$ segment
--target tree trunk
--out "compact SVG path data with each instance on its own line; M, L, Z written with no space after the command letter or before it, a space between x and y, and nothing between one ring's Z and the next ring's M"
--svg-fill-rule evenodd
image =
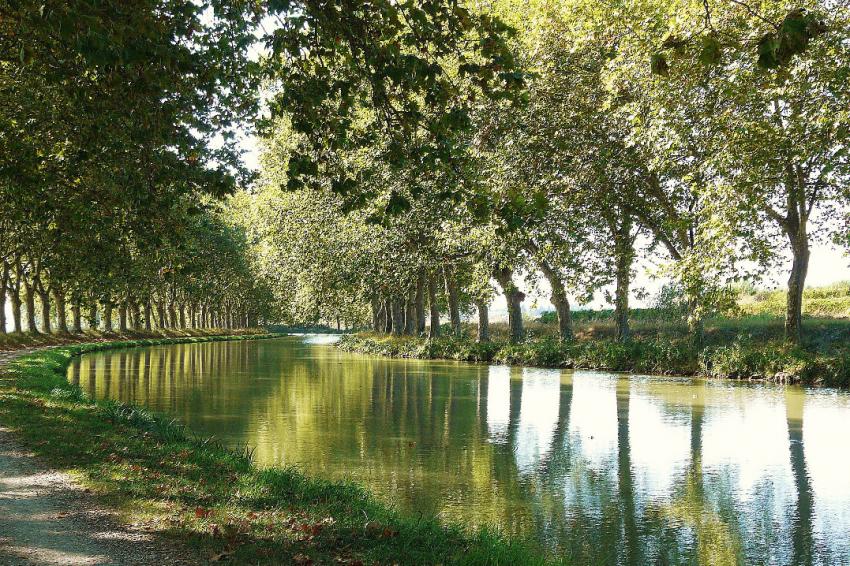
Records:
M425 301L425 297L426 277L424 272L420 272L417 278L416 284L415 299L416 327L416 334L419 335L424 334L426 324Z
M440 336L440 317L439 306L436 298L438 281L436 273L430 273L428 279L428 294L430 317L430 321L429 338L436 338Z
M173 329L177 328L178 324L176 309L174 302L169 302L167 311L168 317L168 327Z
M384 303L384 309L386 313L385 328L385 333L390 334L393 330L393 319L394 315L393 308L393 301L387 299Z
M3 271L0 271L0 334L6 334L6 283L9 277L9 267L4 260L3 265Z
M126 301L120 301L118 310L119 314L119 331L122 333L126 333L128 329L127 319L128 307Z
M185 329L187 328L186 319L186 310L185 303L180 303L178 306L179 320L180 328Z
M3 268L0 272L0 334L6 334L7 332L6 326L7 322L6 317L7 283L9 275L9 265L3 260Z
M379 300L378 325L375 332L382 333L387 331L387 327L390 322L390 313L387 309L386 301Z
M201 319L200 324L201 328L207 328L207 324L208 312L206 304L202 304L201 307L201 313L200 317Z
M791 245L793 256L792 267L788 282L785 324L785 336L788 341L798 345L802 339L802 312L803 294L808 268L810 253L807 236L804 229L798 229L796 236L791 237Z
M35 306L35 291L32 285L31 285L24 279L25 297L25 301L27 324L28 332L32 334L39 334L36 323L35 316L36 307Z
M414 287L409 291L406 303L405 324L405 335L415 335L416 333L417 322L416 301L416 292Z
M14 331L18 333L22 332L22 319L21 312L22 302L20 296L19 284L11 285L10 284L8 292L12 308L13 325Z
M698 348L702 348L704 341L704 326L703 315L699 311L699 300L693 293L687 296L687 308L688 312L687 319L688 333L694 346Z
M14 331L18 333L22 332L22 303L19 290L15 288L10 288L9 294L12 307L12 314Z
M615 319L617 338L620 342L626 342L630 339L629 316L629 294L631 279L631 270L634 254L631 217L626 215L615 229L614 238L614 249L616 266L615 270L616 274L615 307Z
M109 333L113 332L113 324L112 317L113 305L110 300L103 303L103 314L104 332Z
M546 261L541 262L542 271L549 282L552 291L550 299L556 311L558 322L559 335L560 339L565 341L572 340L573 334L571 312L571 308L564 284L559 274Z
M98 327L97 316L98 309L97 307L97 303L93 301L90 305L87 319L88 325L89 330L96 331Z
M478 343L485 343L490 341L488 305L486 301L477 301L476 305L478 312Z
M570 305L563 280L561 276L558 272L547 260L543 259L541 252L535 242L529 241L525 247L534 255L537 256L541 270L549 283L552 292L550 299L555 308L558 321L559 336L561 340L567 341L573 338L571 311Z
M450 319L453 335L460 338L462 332L461 325L461 320L459 308L459 299L456 279L452 268L447 265L444 269L445 286L448 298Z
M495 277L502 288L508 305L509 328L509 336L511 343L521 342L524 337L524 333L522 317L522 302L525 298L525 294L520 291L512 281L513 271L508 268L496 269Z
M49 292L45 290L37 293L39 297L41 305L42 332L46 334L52 334L50 311L51 302Z
M79 298L73 298L71 307L72 319L72 332L75 334L82 334L82 312Z
M61 289L55 288L53 290L54 302L56 306L57 318L57 330L62 333L67 333L69 332L67 324L66 305L66 301L65 296Z
M392 299L392 334L395 336L401 336L404 330L403 302L397 298Z
M617 340L621 342L627 342L630 338L629 313L629 294L630 278L628 269L622 270L618 260L615 299L615 307L614 312Z
M372 328L374 332L379 332L381 327L381 323L380 319L381 315L380 309L381 311L380 301L375 297L373 297L370 302L372 317Z
M158 328L163 329L168 328L168 323L166 317L166 312L165 305L164 301L157 301L156 307L157 311L158 324Z

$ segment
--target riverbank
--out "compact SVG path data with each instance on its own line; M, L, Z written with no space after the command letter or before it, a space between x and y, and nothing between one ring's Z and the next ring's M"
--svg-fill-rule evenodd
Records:
M696 349L687 339L668 336L642 337L623 343L604 338L580 338L566 343L547 336L530 339L521 344L510 344L503 339L481 344L467 338L441 337L434 340L416 337L398 337L380 334L361 333L342 337L336 346L348 352L403 358L438 359L558 368L605 370L649 374L695 375L716 378L747 380L762 380L780 383L798 383L809 386L834 387L850 387L850 352L844 348L834 347L828 352L791 346L778 339L759 341L739 337L725 344Z
M312 479L293 469L260 469L251 462L250 451L232 451L210 439L200 439L165 418L152 415L141 408L89 399L65 378L66 367L74 356L103 349L216 340L270 338L270 334L234 337L192 337L69 345L29 353L8 362L0 380L0 423L13 430L17 439L43 462L59 470L68 471L79 484L120 513L120 520L184 545L188 554L201 559L241 563L344 564L544 564L543 558L525 546L485 531L472 532L459 526L443 525L434 519L403 516L356 485Z
M17 332L0 334L0 352L7 352L76 344L158 339L178 339L196 337L256 335L269 333L282 334L285 332L266 331L260 328L230 329L213 328L203 329L190 329L158 329L149 331L139 330L118 331L110 332L86 330L80 334L56 332L48 334L42 333Z

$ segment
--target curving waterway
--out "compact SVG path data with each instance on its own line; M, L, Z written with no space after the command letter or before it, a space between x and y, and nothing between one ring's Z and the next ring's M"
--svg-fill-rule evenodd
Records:
M585 564L850 564L850 394L692 379L381 358L343 353L329 344L329 337L289 337L269 340L172 345L87 354L71 363L67 377L92 396L136 403L173 416L199 433L215 436L228 444L255 446L255 458L261 465L292 464L313 475L354 480L406 511L479 525L497 525L506 533L531 538L549 551Z

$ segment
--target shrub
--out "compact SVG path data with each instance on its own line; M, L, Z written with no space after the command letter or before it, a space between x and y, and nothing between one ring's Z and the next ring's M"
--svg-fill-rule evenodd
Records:
M498 341L481 344L465 338L442 337L434 340L408 337L390 337L374 335L350 335L343 337L337 345L347 351L394 357L430 359L449 359L473 362L490 362L511 365L620 371L639 373L697 375L719 378L744 379L764 379L778 382L843 387L850 385L850 350L836 350L826 353L790 346L779 340L757 343L747 339L739 339L728 345L713 347L700 352L687 339L657 338L636 339L623 343L609 339L599 339L564 342L552 337L545 337L516 344Z

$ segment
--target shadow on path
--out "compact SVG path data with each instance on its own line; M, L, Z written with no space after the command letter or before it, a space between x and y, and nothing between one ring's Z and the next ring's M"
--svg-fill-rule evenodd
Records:
M129 528L119 522L114 511L103 509L65 473L50 470L17 443L12 432L0 424L0 565L82 565L99 564L134 565L195 564L194 560L179 556L176 551L142 530ZM17 352L13 355L0 355L0 374L3 365L12 358L25 352Z

